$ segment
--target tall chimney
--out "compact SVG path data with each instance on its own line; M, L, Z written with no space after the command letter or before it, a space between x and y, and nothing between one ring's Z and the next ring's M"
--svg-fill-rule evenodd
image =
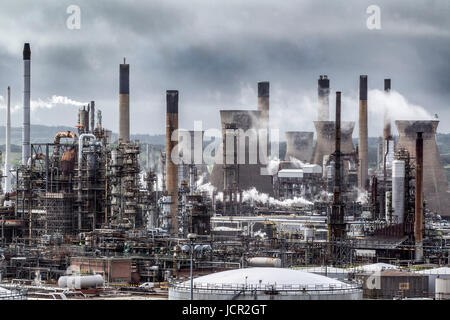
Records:
M126 61L124 57L124 63L120 65L120 77L119 100L119 134L118 138L123 142L130 142L130 132L129 109L129 64L126 64Z
M422 132L417 132L416 145L416 166L415 189L415 222L414 226L415 244L415 260L419 262L423 260L423 139Z
M269 101L270 83L266 81L262 82L258 82L258 109L261 113L260 118L260 127L263 128L267 129L269 124Z
M90 130L93 134L95 131L95 101L91 101L90 106Z
M320 75L318 82L318 100L319 104L318 109L318 121L329 121L329 93L330 91L329 80L326 75Z
M387 137L391 137L391 121L389 115L389 111L385 109L384 111L384 115L383 138L384 142L386 142ZM391 79L384 79L384 90L386 94L390 93L391 87Z
M368 133L367 100L367 75L360 75L360 91L359 114L359 137L358 141L359 163L358 186L360 193L366 190L367 183L368 177Z
M171 217L170 234L178 234L178 222L177 218L178 212L178 167L173 161L172 156L172 152L178 141L172 141L171 137L173 132L178 129L178 90L167 90L166 95L167 110L166 119L166 168L167 190L168 194L171 198L171 210L170 208Z
M11 183L10 162L10 147L11 143L10 138L11 138L10 133L11 128L10 117L10 88L8 85L7 99L6 120L6 152L4 172L5 178L5 188L4 192L7 193L11 191Z
M22 156L22 165L27 165L28 159L31 155L30 136L30 89L31 67L31 51L29 43L25 43L23 51L24 69L24 89L23 112L23 117Z

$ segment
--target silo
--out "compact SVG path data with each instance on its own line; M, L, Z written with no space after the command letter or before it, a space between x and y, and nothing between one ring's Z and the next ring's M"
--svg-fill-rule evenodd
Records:
M404 219L405 190L405 162L402 160L394 160L392 168L392 199L393 219L393 223L403 223Z

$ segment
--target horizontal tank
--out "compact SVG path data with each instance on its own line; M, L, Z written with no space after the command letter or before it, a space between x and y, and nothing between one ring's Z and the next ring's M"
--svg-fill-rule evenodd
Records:
M258 267L281 267L281 261L279 258L259 257L248 258L248 264L249 266Z
M104 281L102 276L98 274L94 275L79 275L65 276L61 276L58 280L58 285L60 288L81 289L92 288L99 287L104 285Z

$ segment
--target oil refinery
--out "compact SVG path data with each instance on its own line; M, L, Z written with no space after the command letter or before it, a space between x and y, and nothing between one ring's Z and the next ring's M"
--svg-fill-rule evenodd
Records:
M13 75L24 79L21 87L9 86L1 89L5 96L5 148L0 161L3 166L0 190L0 300L113 300L300 300L427 299L450 300L450 197L448 180L437 142L438 126L446 121L436 118L411 119L407 113L401 119L385 108L380 133L370 129L373 107L369 89L377 90L382 97L389 100L397 81L386 65L377 66L385 75L384 82L370 74L346 74L347 81L351 81L359 99L353 105L333 74L317 74L307 79L314 87L313 115L308 127L300 124L294 129L274 128L272 117L277 80L263 79L252 84L254 105L206 111L221 124L215 139L211 138L211 131L194 125L184 130L181 125L186 114L194 113L198 122L207 114L189 110L184 103L188 91L171 87L163 91L140 87L130 80L143 67L128 55L114 65L114 80L119 92L106 92L114 102L108 112L115 122L105 120L105 106L97 100L96 91L82 91L87 102L80 105L71 130L54 132L54 138L43 143L33 132L33 98L43 86L32 85L46 75L31 73L34 64L45 64L45 49L35 50L32 41L23 44L23 52L14 56L23 73ZM133 109L133 96L137 90L146 90L162 98L157 113L165 117L165 146L140 141L133 136L133 121L141 115ZM12 164L11 113L15 110L22 114L20 163ZM11 93L24 99L16 110L11 103ZM356 118L344 114L344 106L355 110ZM158 120L146 119L149 129ZM280 120L288 121L288 113Z

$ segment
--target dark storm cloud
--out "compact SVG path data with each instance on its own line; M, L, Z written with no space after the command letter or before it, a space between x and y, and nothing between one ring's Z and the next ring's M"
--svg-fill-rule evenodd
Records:
M46 99L54 95L66 96L77 101L95 100L104 113L104 125L117 131L118 65L125 56L131 65L131 131L138 133L164 133L165 89L180 89L181 126L192 128L194 120L204 119L205 127L217 126L219 122L218 110L240 107L252 108L256 106L256 82L263 80L271 81L271 110L272 114L299 115L286 120L284 129L295 130L312 129L311 120L315 120L314 106L318 74L329 74L332 90L339 90L352 101L356 100L359 74L369 74L369 88L382 90L384 77L391 77L394 88L412 103L424 107L430 114L439 113L441 119L450 118L448 110L450 75L450 18L449 2L443 1L308 1L128 1L10 1L0 3L0 27L3 36L0 40L0 89L11 83L13 90L13 104L21 105L22 77L21 53L23 42L30 41L32 48L32 99ZM31 121L58 124L73 124L76 120L76 106L57 106L37 111ZM367 30L366 25L366 9L371 3L381 7L381 30ZM66 9L71 3L81 7L81 30L66 29ZM369 135L379 135L380 124L371 124ZM343 106L352 112L347 115L356 117L357 105ZM442 120L439 131L450 131L450 125ZM21 123L20 112L12 120Z

